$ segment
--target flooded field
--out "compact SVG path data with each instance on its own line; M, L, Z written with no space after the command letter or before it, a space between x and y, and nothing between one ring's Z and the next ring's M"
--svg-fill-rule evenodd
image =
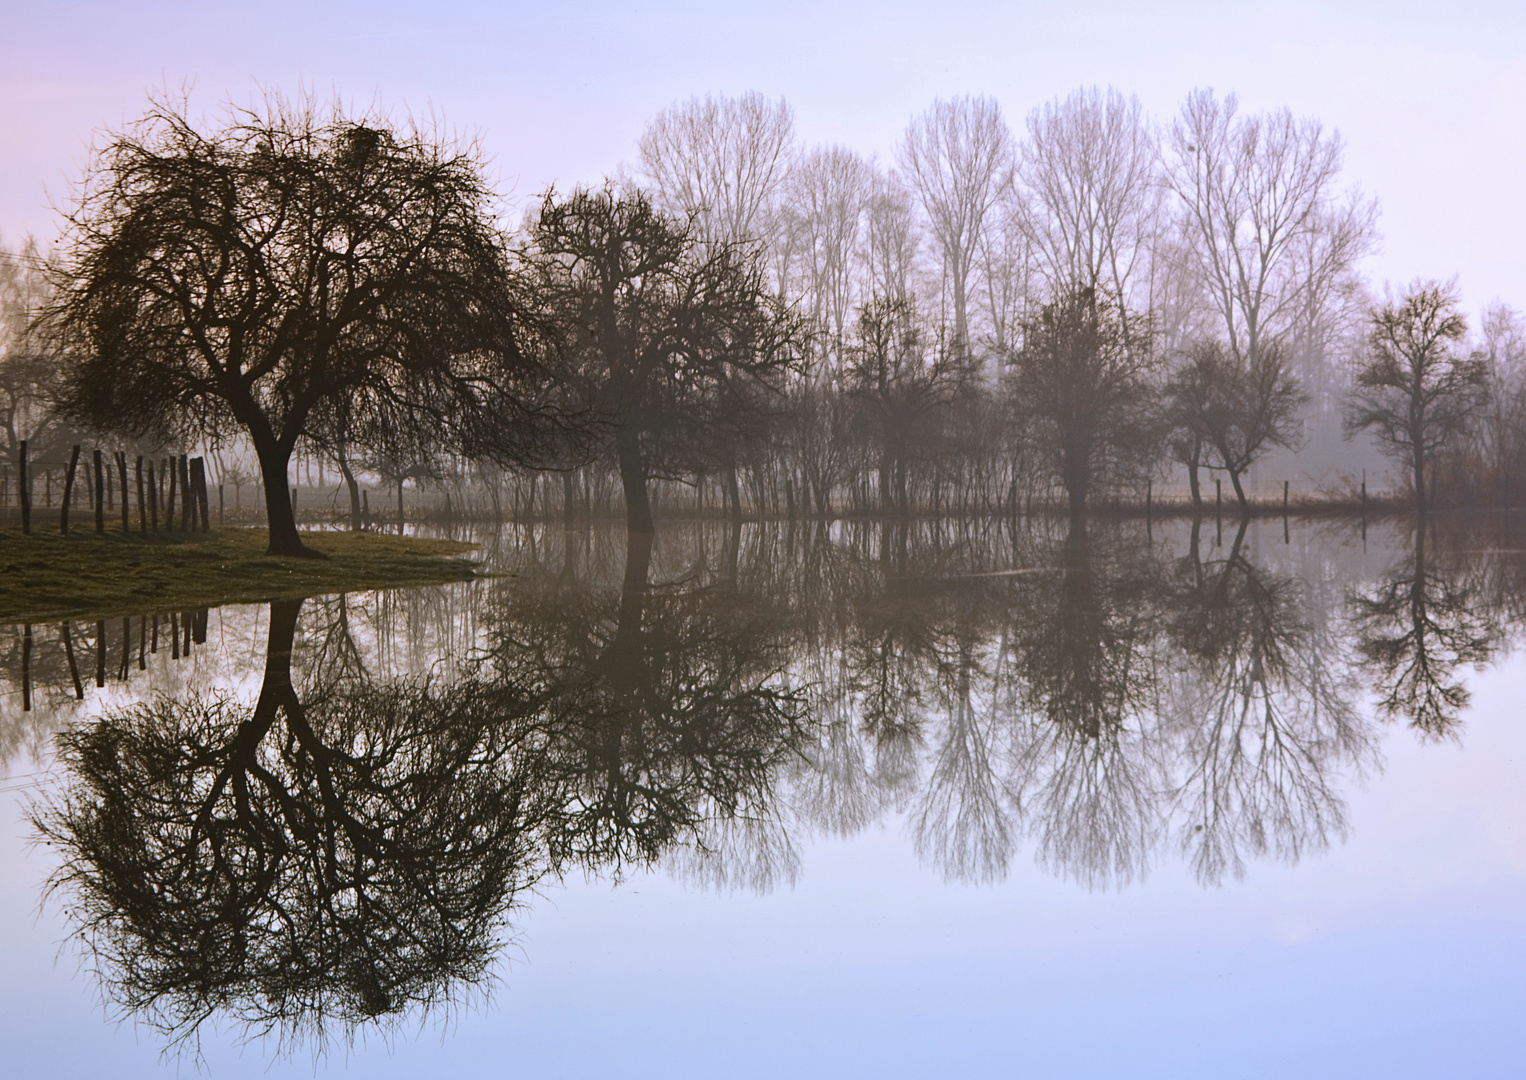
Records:
M1512 1076L1526 934L1526 731L1523 727L1526 522L1500 516L1372 522L857 521L665 526L653 537L540 527L474 534L496 576L475 583L0 629L0 831L7 1067L19 1075L160 1076L199 1064L214 1076L313 1075L352 1067L369 1076L1183 1075L1224 1065L1244 1076Z

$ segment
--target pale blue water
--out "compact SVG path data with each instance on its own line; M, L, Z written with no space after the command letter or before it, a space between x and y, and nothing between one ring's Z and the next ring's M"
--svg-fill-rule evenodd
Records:
M579 1076L1506 1077L1522 1075L1517 1013L1526 990L1526 726L1520 722L1526 671L1507 634L1481 669L1459 672L1472 697L1455 738L1427 740L1400 721L1373 722L1363 751L1331 772L1345 826L1292 859L1249 853L1242 877L1204 884L1169 829L1134 866L1133 878L1076 883L1086 870L1042 855L1042 838L1021 829L994 881L951 879L919 829L949 703L930 703L917 787L882 803L843 835L806 797L808 774L780 784L781 818L797 858L766 890L705 886L672 855L613 884L605 872L545 880L510 918L512 933L489 1002L352 1046L331 1046L315 1071L373 1076ZM31 846L22 803L56 784L42 729L99 711L93 686L76 712L70 687L52 695L51 720L28 727L8 697L9 772L0 812L0 908L11 946L0 953L0 999L6 1075L158 1077L191 1072L190 1061L162 1060L158 1033L104 1019L94 982L68 947L58 905L39 906L39 886L57 864L51 849ZM490 635L495 625L477 586L400 598L355 597L363 653L388 671L425 671ZM1370 536L1366 555L1354 537L1309 528L1283 548L1280 525L1258 527L1256 563L1327 594L1335 614L1404 551L1403 535ZM206 646L150 672L156 689L174 693L214 683L257 694L267 613L251 608L211 611ZM203 1032L204 1070L214 1077L314 1075L309 1050L272 1061L271 1047L224 1030ZM654 581L694 553L660 541ZM103 697L126 700L151 680L133 671L127 688L108 686ZM950 585L901 600L926 613ZM1371 720L1372 679L1354 682L1362 715ZM1184 535L1154 537L1179 557ZM796 664L831 652L821 642Z

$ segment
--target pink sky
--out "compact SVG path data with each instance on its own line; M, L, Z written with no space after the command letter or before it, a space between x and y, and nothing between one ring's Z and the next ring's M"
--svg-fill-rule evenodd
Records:
M595 181L633 157L635 137L654 111L691 94L756 90L789 98L806 141L836 141L887 159L908 119L937 97L972 92L996 96L1016 128L1030 109L1083 83L1114 84L1166 119L1194 85L1237 91L1250 109L1288 106L1340 129L1348 143L1346 177L1381 199L1384 249L1367 267L1375 280L1458 274L1470 309L1498 296L1526 309L1526 222L1519 195L1526 149L1526 7L1517 3L1173 4L878 3L664 4L435 3L60 3L41 5L6 0L0 46L0 235L12 244L27 231L49 240L57 225L48 200L65 201L94 132L140 113L147 89L191 82L199 105L248 96L262 86L291 90L301 83L400 110L435 109L453 126L480 134L511 194L522 199L549 184Z

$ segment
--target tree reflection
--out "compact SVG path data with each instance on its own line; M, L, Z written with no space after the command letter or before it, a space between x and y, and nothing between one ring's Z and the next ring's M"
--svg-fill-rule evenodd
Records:
M502 920L518 891L538 876L530 849L536 806L523 746L525 703L509 689L465 686L447 691L416 684L343 690L301 701L292 681L291 658L300 602L273 603L264 682L252 708L225 694L163 698L112 712L59 738L69 778L61 795L34 815L40 833L63 857L53 882L109 996L119 1007L193 1047L203 1021L224 1013L255 1035L271 1034L288 1046L448 1003L484 982L499 945Z
M551 865L622 871L650 865L665 853L711 881L764 885L793 874L796 856L780 824L773 788L777 767L796 758L806 730L804 699L784 678L785 655L777 624L765 606L740 601L726 589L648 585L653 536L633 532L629 541L624 579L617 599L562 576L543 589L529 588L517 594L501 611L500 643L492 656L493 679L525 687L541 705L546 736L540 766L543 781L565 792L565 803L545 831Z
M533 885L577 870L616 877L659 865L704 885L767 887L794 878L802 832L849 835L901 811L919 857L952 879L998 880L1026 842L1042 865L1093 888L1122 885L1145 873L1163 842L1179 846L1201 882L1219 883L1262 855L1293 861L1343 835L1347 818L1339 781L1376 761L1376 728L1355 707L1362 664L1378 685L1380 708L1433 737L1455 731L1467 697L1456 670L1491 657L1501 632L1485 611L1512 608L1522 593L1512 564L1474 580L1430 555L1426 531L1377 587L1343 605L1327 602L1316 572L1270 568L1245 520L1227 546L1200 544L1195 522L1182 559L1168 558L1133 531L1076 517L1054 530L951 529L918 520L813 533L781 543L735 527L658 551L651 533L629 536L623 555L569 534L536 550L519 575L480 588L472 617L483 630L475 657L430 655L432 680L395 679L377 655L390 611L426 610L437 638L462 615L445 601L333 600L273 605L264 677L256 702L194 688L108 713L60 738L69 781L35 821L63 861L53 883L114 1003L190 1045L204 1021L222 1015L288 1045L356 1032L463 999L485 984L517 898Z
M1177 572L1170 631L1185 660L1163 705L1174 745L1179 840L1200 880L1215 883L1244 873L1243 853L1271 854L1295 862L1307 848L1321 849L1345 831L1345 808L1333 782L1339 766L1360 764L1373 756L1372 734L1353 709L1354 686L1342 662L1340 644L1318 630L1297 580L1258 568L1247 553L1248 521L1242 520L1227 556L1204 562L1195 538Z
M1015 674L1010 694L1014 735L1013 788L1037 842L1039 860L1091 886L1128 882L1147 868L1153 837L1160 828L1161 763L1154 744L1153 709L1157 675L1149 647L1156 615L1150 594L1150 563L1135 549L1114 544L1096 551L1084 518L1076 516L1052 560L1055 572L1037 577L1013 630Z
M1367 665L1378 694L1378 711L1386 718L1404 718L1423 736L1438 739L1455 735L1471 695L1456 674L1464 664L1482 665L1493 657L1499 635L1497 624L1487 616L1482 596L1456 571L1427 561L1428 517L1422 516L1415 521L1410 552L1387 571L1374 590L1352 598L1358 650Z

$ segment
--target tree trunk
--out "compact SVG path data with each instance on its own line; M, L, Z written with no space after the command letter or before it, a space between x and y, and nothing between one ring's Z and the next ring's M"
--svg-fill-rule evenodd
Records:
M18 500L21 512L23 533L29 535L31 531L31 501L30 478L28 468L28 440L20 440L18 462Z
M634 435L622 435L617 438L617 454L627 515L627 528L629 533L652 533L654 529L651 509L646 486L646 476L637 439Z
M1424 464L1423 451L1417 439L1413 445L1413 478L1416 506L1417 512L1424 513L1428 508L1428 503L1424 475Z
M291 450L277 445L260 445L256 442L256 450L261 469L268 522L268 538L267 555L306 558L325 558L321 554L306 547L299 536L287 482Z
M736 465L731 463L726 470L726 481L728 498L730 505L730 516L732 521L740 521L741 515L740 496Z
M1248 513L1248 500L1243 489L1240 478L1240 471L1235 469L1228 470L1237 499L1240 511L1243 517Z
M350 504L351 532L361 531L362 525L362 513L360 491L357 481L348 465L344 449L342 445L335 453L335 458L348 489Z
M1201 510L1202 504L1202 498L1199 474L1201 449L1200 445L1195 445L1187 464L1190 489L1194 510Z

